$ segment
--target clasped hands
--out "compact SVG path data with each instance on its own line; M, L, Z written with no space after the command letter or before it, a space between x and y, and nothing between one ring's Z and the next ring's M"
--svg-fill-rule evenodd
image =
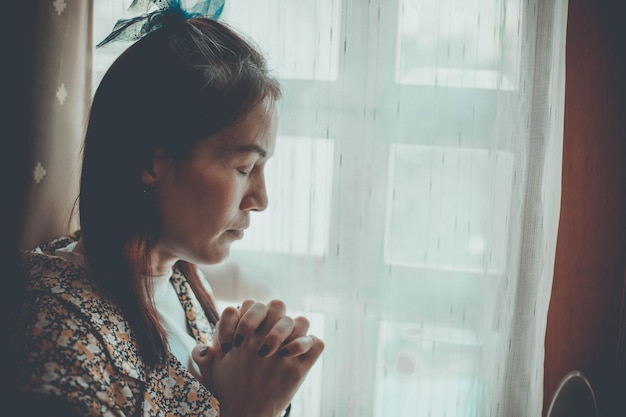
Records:
M307 334L309 327L309 321L303 317L292 318L286 315L286 308L284 302L275 300L266 304L247 299L239 308L229 307L224 310L217 324L212 346L197 346L192 353L194 359L199 365L205 384L220 402L220 417L276 417L286 408L309 371L324 349L324 344L319 338Z

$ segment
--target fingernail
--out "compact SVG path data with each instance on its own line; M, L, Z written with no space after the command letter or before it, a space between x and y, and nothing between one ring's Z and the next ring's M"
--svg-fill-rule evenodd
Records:
M202 357L206 356L207 350L208 352L208 347L204 347L202 348L201 348L199 352L199 356Z
M225 342L221 344L221 350L223 353L227 353L229 351L230 347L230 343L226 342Z
M258 352L258 356L261 357L265 357L269 351L270 349L268 345L266 344L264 344Z
M238 347L241 346L242 343L244 338L243 337L241 334L237 333L234 340L233 345L234 347Z
M286 348L282 348L284 349L281 349L278 353L279 356L282 357L287 356L289 354L289 350Z

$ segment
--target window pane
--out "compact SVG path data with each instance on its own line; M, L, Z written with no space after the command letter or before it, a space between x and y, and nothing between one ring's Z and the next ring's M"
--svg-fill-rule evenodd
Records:
M339 58L339 42L341 34L341 0L298 0L297 2L285 0L270 0L262 2L251 0L228 0L225 5L221 20L237 28L264 51L270 67L277 72L280 78L289 79L324 80L336 80L338 76ZM127 10L133 0L94 1L94 46L108 35L118 19L136 17L135 13ZM105 47L94 50L93 86L97 86L104 73L119 54L130 45L130 42L114 42Z
M376 382L375 417L393 416L398 417L428 416L433 417L477 417L480 386L476 370L480 357L480 344L476 333L470 331L436 326L426 326L402 322L382 321L379 334L378 358Z
M266 181L270 203L266 211L254 214L249 231L241 242L237 242L236 249L245 249L261 251L314 256L324 256L328 251L331 193L332 188L334 141L330 139L279 136L274 157L268 161L266 168Z
M264 1L252 0L228 0L223 15L223 20L240 30L259 45L265 51L271 68L277 71L280 78L316 80L336 80L338 74L339 52L339 41L341 34L341 0L268 0Z
M124 19L136 16L127 9L133 0L113 0L105 1L99 0L93 2L93 43L94 48L93 52L92 91L94 93L104 74L113 62L132 42L113 42L101 48L94 47L109 35L118 19Z
M389 264L471 272L485 272L496 273L503 270L505 258L508 215L510 206L513 165L513 156L510 152L475 149L396 144L392 146L390 159L389 194L387 201L387 220L385 242L385 261Z
M519 2L499 0L400 0L397 48L397 59L396 80L400 83L411 84L500 89L515 89L518 75L517 71L520 51L519 23L521 18Z

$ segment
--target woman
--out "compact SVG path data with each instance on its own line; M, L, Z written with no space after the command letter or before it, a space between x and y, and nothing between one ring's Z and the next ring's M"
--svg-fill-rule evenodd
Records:
M81 231L24 254L24 265L29 282L18 342L21 353L19 389L57 399L75 414L97 416L155 415L245 417L276 417L288 408L291 399L323 349L322 341L307 334L307 319L286 317L284 304L275 300L267 305L246 300L239 309L227 308L219 319L209 287L195 265L217 263L227 257L232 242L242 238L253 211L264 210L268 203L263 170L275 146L280 89L276 80L269 75L263 58L251 45L222 23L203 17L189 18L179 10L168 9L150 17L153 29L120 56L105 75L94 97L85 138L79 202Z

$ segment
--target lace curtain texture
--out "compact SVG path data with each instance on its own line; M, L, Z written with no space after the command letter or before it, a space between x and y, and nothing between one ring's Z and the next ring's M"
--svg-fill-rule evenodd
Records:
M302 314L311 319L311 332L325 339L326 350L293 401L292 415L374 417L393 416L471 417L540 415L543 398L543 349L559 213L564 90L566 1L514 0L298 0L228 0L220 18L250 37L266 54L284 89L277 149L266 170L270 205L267 211L253 215L251 228L224 264L203 267L224 307L247 297L285 300L292 314ZM24 242L40 243L67 225L39 211L48 204L72 205L74 196L54 195L54 177L72 191L76 173L46 160L60 153L77 167L86 111L85 86L77 93L68 80L92 79L94 88L107 67L126 45L114 44L92 52L94 45L108 34L116 20L127 15L128 0L56 1L41 2L41 13L58 43L47 42L49 63L64 56L47 76L46 87L57 91L64 82L68 97L79 93L77 107L70 109L71 132L49 131L50 139L34 151L46 174L31 185L32 228L40 233ZM41 126L66 126L54 93ZM71 9L93 10L92 28L89 13L76 16ZM48 224L44 234L38 224Z

